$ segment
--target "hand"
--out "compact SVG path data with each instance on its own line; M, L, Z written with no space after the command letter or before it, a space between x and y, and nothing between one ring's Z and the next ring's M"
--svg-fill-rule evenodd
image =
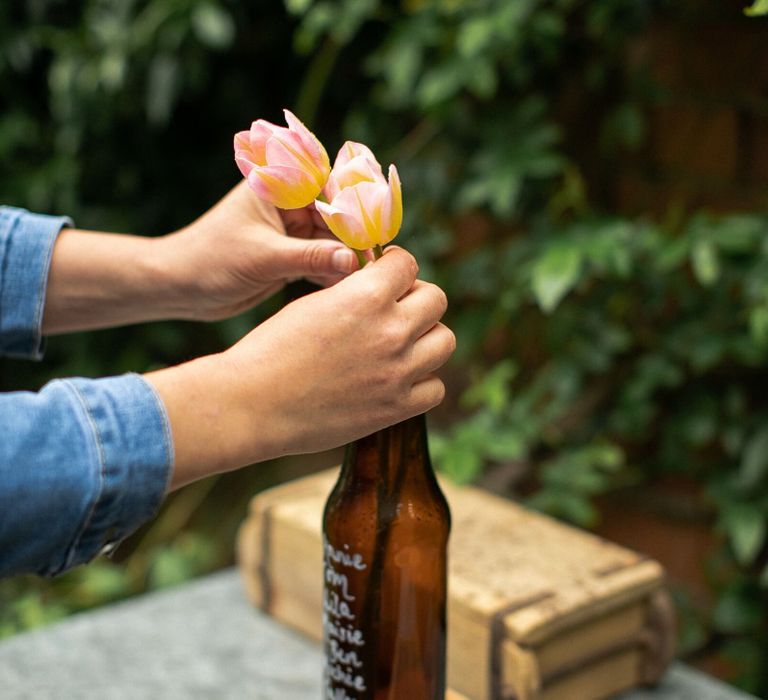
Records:
M47 288L43 322L43 333L50 334L175 318L207 320L223 318L248 309L280 289L287 280L304 276L327 287L359 267L354 253L330 235L313 208L288 212L281 216L275 208L259 199L242 182L201 218L179 232L157 238L66 229L59 236L54 247Z
M242 181L209 211L184 229L165 238L163 245L166 267L174 277L176 289L183 290L187 317L203 320L212 320L231 316L252 307L281 289L286 282L303 277L323 286L330 286L358 268L355 254L332 236L313 206L298 210L281 211L258 198Z
M412 256L399 248L389 248L380 260L353 274L332 287L301 298L285 307L224 353L148 375L163 400L170 418L176 453L173 488L203 476L286 454L316 451L337 446L435 407L444 397L444 383L433 373L446 361L456 347L453 333L439 321L447 306L445 294L437 286L416 280L417 264Z

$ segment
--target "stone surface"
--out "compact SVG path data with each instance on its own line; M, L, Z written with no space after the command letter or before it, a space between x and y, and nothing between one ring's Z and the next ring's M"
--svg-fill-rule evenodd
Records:
M53 626L14 637L0 643L0 696L5 700L82 700L192 700L205 698L263 700L319 700L320 696L321 653L317 645L282 627L247 604L236 570L230 570L166 591L155 593L93 612L77 615ZM657 689L623 694L620 700L747 700L751 697L677 664Z

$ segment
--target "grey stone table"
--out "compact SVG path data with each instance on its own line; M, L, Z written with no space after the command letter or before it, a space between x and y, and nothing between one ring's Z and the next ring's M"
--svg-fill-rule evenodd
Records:
M146 595L117 605L78 615L50 627L16 636L0 643L0 697L4 700L193 700L198 698L260 700L318 700L320 696L321 654L318 646L251 608L245 599L236 570L229 570L170 590ZM677 664L657 689L623 694L621 700L749 700L749 696Z

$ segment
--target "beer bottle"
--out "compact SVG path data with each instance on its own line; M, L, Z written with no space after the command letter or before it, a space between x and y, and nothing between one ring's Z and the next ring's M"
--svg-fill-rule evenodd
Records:
M324 564L324 598L323 611L325 655L324 700L444 700L446 632L447 544L450 527L450 511L435 477L428 454L425 415L417 416L348 445L340 476L326 503L323 526Z

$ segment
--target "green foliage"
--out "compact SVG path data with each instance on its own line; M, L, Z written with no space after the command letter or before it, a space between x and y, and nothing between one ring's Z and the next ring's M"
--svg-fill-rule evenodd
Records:
M625 54L628 39L665 11L664 4L637 0L300 0L252 4L221 0L31 0L0 6L0 96L8 107L0 116L0 200L40 210L73 214L79 226L159 234L186 224L236 181L230 135L257 117L278 119L281 106L293 107L331 147L347 137L369 143L385 162L396 162L403 181L407 217L399 241L418 255L423 275L442 284L452 303L447 322L457 332L458 348L452 372L463 391L452 424L431 436L435 460L451 477L467 483L489 472L516 473L515 491L531 505L585 526L599 517L595 497L618 488L682 476L701 485L710 525L722 537L723 549L710 565L717 606L703 611L685 591L679 594L695 623L683 629L684 649L718 646L739 660L742 685L764 695L768 689L760 671L768 662L768 408L765 367L768 354L768 219L760 213L722 215L673 213L659 221L623 217L601 200L594 173L615 171L625 153L648 146L642 103L649 89L645 76L632 76ZM248 496L264 482L245 476L184 490L169 502L159 519L126 545L125 561L96 563L48 583L26 578L0 584L0 635L50 621L70 612L152 587L166 586L231 561L232 537ZM249 314L219 325L163 324L52 340L44 367L5 361L0 366L1 389L34 388L51 376L139 371L224 347L247 331L260 316Z
M768 14L768 0L754 0L753 4L748 8L745 9L745 13L749 16L756 16Z

